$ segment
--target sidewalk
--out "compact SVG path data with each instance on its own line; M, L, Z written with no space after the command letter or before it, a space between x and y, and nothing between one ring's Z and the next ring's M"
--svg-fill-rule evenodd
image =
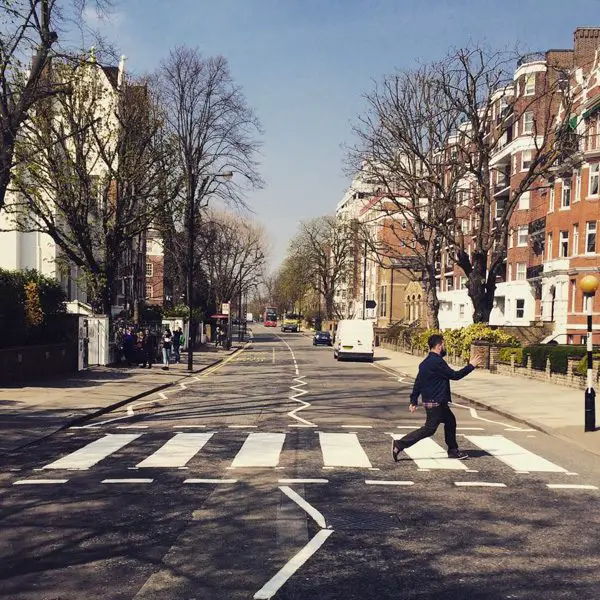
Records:
M70 376L53 378L24 387L18 386L0 388L0 455L28 444L47 436L77 421L88 419L171 386L190 376L187 370L187 354L182 352L181 363L170 365L169 371L163 371L159 363L148 369L124 366L108 367L94 367ZM194 351L194 373L198 372L220 362L239 349L235 346L229 351L217 350L210 345Z
M600 430L593 432L584 432L584 391L516 376L493 374L488 371L478 369L463 380L452 383L453 396L457 401L464 400L471 402L476 406L510 418L563 440L574 444L590 452L600 455ZM377 364L414 379L423 357L377 348L375 354Z

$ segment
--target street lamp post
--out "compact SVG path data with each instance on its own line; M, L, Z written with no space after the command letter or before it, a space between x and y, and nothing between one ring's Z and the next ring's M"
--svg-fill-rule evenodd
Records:
M196 233L195 221L196 211L196 195L191 189L187 217L188 251L188 269L186 287L189 317L188 324L188 353L187 368L189 372L193 371L193 351L196 338L196 318L194 312L195 306L193 290L194 278L194 252ZM205 193L211 179L219 178L230 180L233 176L233 171L206 175L203 179L199 189L201 198Z
M597 277L589 275L582 278L579 284L587 303L587 378L585 394L585 419L584 432L595 431L595 391L593 387L593 326L592 322L593 308L593 299L599 284Z

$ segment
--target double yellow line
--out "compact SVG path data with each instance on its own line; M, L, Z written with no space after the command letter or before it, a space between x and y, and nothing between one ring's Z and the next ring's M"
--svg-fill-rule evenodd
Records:
M231 361L235 358L239 357L249 346L251 342L247 342L245 346L238 351L237 351L232 354L227 358L217 365L214 366L207 369L201 374L201 378L205 378L211 375L219 370L225 366Z

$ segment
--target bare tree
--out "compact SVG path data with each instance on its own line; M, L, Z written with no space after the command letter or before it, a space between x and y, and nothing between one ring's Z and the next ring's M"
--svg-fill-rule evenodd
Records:
M368 109L355 128L359 142L349 153L352 167L381 189L380 210L393 222L402 222L402 227L393 226L390 230L398 239L387 250L412 257L414 266L422 270L430 325L437 326L439 304L436 291L436 278L441 254L447 255L450 268L454 260L466 274L468 292L474 307L474 322L487 322L492 309L497 277L501 274L506 253L510 219L523 194L544 185L560 158L562 148L573 145L572 132L557 121L558 105L568 115L571 101L565 85L567 79L561 66L549 64L543 90L534 97L523 99L514 93L513 77L516 57L514 53L492 51L479 46L452 51L444 60L389 76L366 97ZM494 157L511 138L514 124L522 121L526 113L535 114L530 133L533 145L528 169L516 179L510 196L497 214L494 186ZM466 232L462 222L470 216L473 227Z
M263 278L266 254L266 237L262 228L237 215L213 211L208 214L202 224L197 245L198 262L206 276L210 294L218 307L221 302L227 302L233 299L241 292L246 293L257 288Z
M91 59L75 66L71 63L53 63L51 79L69 82L70 90L39 103L26 122L16 152L19 165L14 178L16 201L6 207L19 230L44 232L54 240L66 261L81 267L87 276L94 308L110 315L120 262L131 249L131 241L146 230L160 207L175 191L168 191L164 174L173 170L169 161L172 155L162 134L160 119L146 85L125 82L115 78L116 70L106 70Z
M348 227L341 226L333 216L324 216L301 223L299 234L291 241L289 255L298 266L298 270L304 272L304 279L313 290L322 296L324 304L326 318L334 318L339 316L335 301L335 297L340 285L345 279L349 265L348 257L354 249L354 245L352 233Z
M18 132L36 103L60 91L63 86L47 77L47 69L59 37L57 32L61 24L65 23L61 9L67 9L81 15L87 0L62 1L56 0L0 0L0 211L4 208L6 192L10 181ZM110 7L110 0L96 0L90 3L101 12Z
M459 160L446 161L439 149L446 148L458 129L461 115L447 100L436 80L437 65L433 64L387 76L365 97L367 108L354 127L357 143L348 150L350 169L378 190L369 212L372 216L362 224L364 230L370 229L369 220L377 222L383 227L382 235L366 235L365 240L382 265L392 262L407 269L423 282L427 308L427 320L430 327L439 328L439 303L436 286L436 266L439 262L442 235L441 230L456 204L456 191L466 169Z
M232 78L227 61L222 57L202 57L197 49L178 47L172 51L158 73L157 86L164 108L165 120L175 144L176 168L183 182L181 194L162 222L167 259L175 265L174 271L187 279L185 289L186 302L190 308L194 305L198 282L194 280L196 241L198 226L210 199L220 199L227 203L240 205L244 203L244 192L262 187L256 159L260 144L257 138L261 132L260 123L247 103L242 91ZM195 331L195 317L190 309L191 338ZM227 181L222 174L234 172L236 177Z

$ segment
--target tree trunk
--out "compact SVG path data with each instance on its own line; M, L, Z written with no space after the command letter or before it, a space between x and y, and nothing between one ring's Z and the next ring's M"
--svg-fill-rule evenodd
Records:
M496 276L495 269L486 274L487 254L481 253L473 256L473 269L469 275L467 287L469 296L473 305L473 319L474 323L489 323L490 315L492 310L496 286L495 280Z
M423 280L425 285L425 292L427 315L426 314L427 326L429 328L439 330L439 310L440 304L437 294L435 270L430 268L427 271ZM434 264L433 260L430 264Z

